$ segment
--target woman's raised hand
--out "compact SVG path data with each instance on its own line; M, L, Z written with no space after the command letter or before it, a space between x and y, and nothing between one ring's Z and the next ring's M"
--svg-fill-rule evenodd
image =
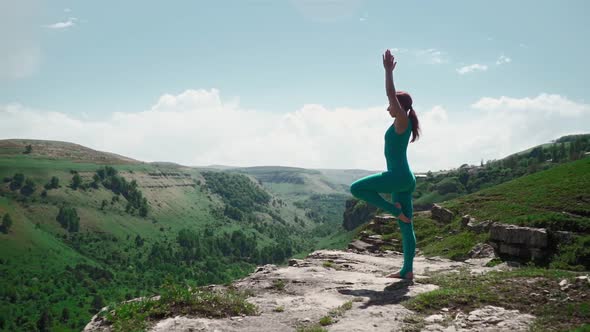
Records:
M394 57L391 53L389 49L387 49L385 53L383 55L383 65L385 70L388 71L393 71L396 65L396 62L394 61Z

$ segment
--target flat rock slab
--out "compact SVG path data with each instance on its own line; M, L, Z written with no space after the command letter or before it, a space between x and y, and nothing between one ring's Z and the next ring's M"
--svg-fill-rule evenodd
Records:
M353 308L344 312L333 319L334 323L325 327L329 331L403 331L408 316L421 316L405 308L400 302L422 293L438 289L437 285L383 277L388 274L399 270L403 262L403 255L396 252L373 254L334 250L320 250L312 253L305 259L292 266L284 266L266 265L258 268L256 272L232 284L240 290L249 290L253 295L247 300L258 306L260 314L256 316L242 316L219 319L195 318L178 316L161 320L148 330L153 332L176 331L249 331L253 332L278 331L296 331L297 327L316 324L331 311L351 300ZM474 268L473 262L469 264L436 257L432 258L416 256L414 263L414 273L416 280L426 278L423 274L439 271L455 271L463 267ZM464 331L482 331L487 313L475 315L479 321L460 321L456 325ZM437 316L427 327L433 330L454 327L441 325L440 320ZM111 331L105 326L92 327L90 323L84 331ZM520 331L520 326L510 325L510 331ZM479 272L483 273L487 268L478 265ZM278 307L282 307L282 312L275 311Z

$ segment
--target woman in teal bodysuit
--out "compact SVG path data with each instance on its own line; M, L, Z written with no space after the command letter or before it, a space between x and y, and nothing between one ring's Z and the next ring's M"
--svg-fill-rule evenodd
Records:
M397 64L388 49L383 56L383 63L386 74L386 90L389 101L388 111L395 120L385 133L385 157L388 171L367 176L358 180L351 184L350 189L353 196L366 201L397 217L397 221L401 231L404 260L403 266L399 272L386 275L390 277L413 279L413 262L416 245L416 239L412 223L413 211L412 194L416 186L416 179L408 164L406 150L412 133L412 143L419 135L419 123L415 112L412 107L412 99L408 93L400 91L396 92L393 82L393 70ZM393 203L384 199L379 193L391 193Z

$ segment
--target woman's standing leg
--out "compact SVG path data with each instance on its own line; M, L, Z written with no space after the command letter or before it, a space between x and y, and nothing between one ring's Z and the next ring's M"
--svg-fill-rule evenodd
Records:
M412 219L412 223L407 223L397 219L398 224L402 235L402 244L404 259L403 267L400 272L400 275L403 279L408 272L413 272L413 262L415 254L416 244L416 239L413 225L413 212L412 191L407 191L405 192L392 192L392 198L393 202L399 202L402 208L402 212L409 218Z
M398 185L394 174L390 172L383 172L367 176L352 183L350 187L351 194L357 198L364 200L371 204L375 205L383 210L393 214L394 216L398 216L402 211L393 204L384 199L379 193L389 193L398 190L399 185Z

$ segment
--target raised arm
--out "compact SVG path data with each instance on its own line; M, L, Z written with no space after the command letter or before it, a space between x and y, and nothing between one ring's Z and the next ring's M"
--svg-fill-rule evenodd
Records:
M400 134L404 132L408 125L408 117L407 113L403 110L396 96L396 92L393 80L393 71L397 63L394 61L394 57L388 48L383 55L383 63L385 71L385 84L386 92L389 102L389 106L393 111L395 115L396 119L395 124L395 129L396 133Z

